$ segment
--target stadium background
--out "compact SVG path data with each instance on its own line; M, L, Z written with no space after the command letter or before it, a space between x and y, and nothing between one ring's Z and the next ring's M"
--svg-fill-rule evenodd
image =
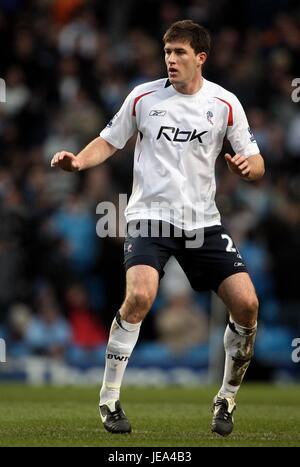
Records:
M95 137L118 109L127 93L137 84L165 76L161 37L167 27L177 19L190 18L206 26L212 32L213 48L204 73L205 77L220 84L237 95L246 109L250 124L266 162L266 174L261 181L246 183L229 173L221 156L217 165L218 205L226 223L246 260L261 302L259 330L254 361L248 371L248 380L299 381L300 365L292 361L292 340L300 335L300 291L298 277L300 241L300 121L299 104L292 101L292 80L297 77L300 55L300 7L298 1L270 0L255 2L228 0L161 1L155 0L100 1L68 0L46 1L0 0L0 40L1 48L0 77L6 81L6 103L0 103L0 336L6 340L8 361L0 365L0 380L26 380L30 382L100 382L104 361L104 350L110 324L124 296L123 248L122 239L96 237L96 205L102 201L117 202L118 194L131 192L133 141L104 165L79 174L70 174L50 167L50 160L56 151L64 149L77 153L85 144ZM219 354L225 318L218 302L208 294L194 294L172 263L151 313L143 324L140 339L129 365L128 382L157 384L164 382L199 383L219 374L214 367L223 363Z

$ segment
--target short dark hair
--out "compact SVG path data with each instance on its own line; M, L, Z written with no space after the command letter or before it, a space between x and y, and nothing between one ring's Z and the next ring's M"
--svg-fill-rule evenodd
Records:
M191 46L194 50L196 54L203 52L209 54L211 40L209 32L202 26L196 23L191 20L181 20L183 21L178 21L172 24L163 36L163 40L164 44L167 42L182 41L189 42Z

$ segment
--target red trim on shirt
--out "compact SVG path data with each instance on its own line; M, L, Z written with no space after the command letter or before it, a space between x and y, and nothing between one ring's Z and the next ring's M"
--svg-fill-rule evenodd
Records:
M132 115L135 116L136 116L136 106L139 100L144 96L153 92L155 91L150 91L145 93L144 93L136 97L134 100L133 110Z
M228 124L226 125L231 126L233 125L233 114L232 105L227 101L221 98L217 97L216 98L226 104L229 108L228 120Z

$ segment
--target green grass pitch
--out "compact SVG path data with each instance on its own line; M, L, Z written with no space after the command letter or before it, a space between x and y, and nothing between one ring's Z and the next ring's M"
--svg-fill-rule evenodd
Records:
M124 388L122 395L122 405L132 424L133 432L129 435L111 435L103 429L98 413L98 387L31 387L20 385L0 385L0 446L56 446L149 447L238 446L300 446L300 386L281 386L244 384L239 393L237 401L238 405L235 418L235 430L229 438L222 438L210 432L211 408L211 401L216 391L214 387L184 388L177 387L163 388Z

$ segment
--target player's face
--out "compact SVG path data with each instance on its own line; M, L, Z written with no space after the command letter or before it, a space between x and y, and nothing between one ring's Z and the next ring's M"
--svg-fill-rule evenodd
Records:
M203 63L206 61L206 53L202 52L197 55L194 50L188 42L167 42L164 47L165 55L165 60L168 72L168 76L171 83L176 86L177 85L183 86L195 80L199 76L199 72Z

